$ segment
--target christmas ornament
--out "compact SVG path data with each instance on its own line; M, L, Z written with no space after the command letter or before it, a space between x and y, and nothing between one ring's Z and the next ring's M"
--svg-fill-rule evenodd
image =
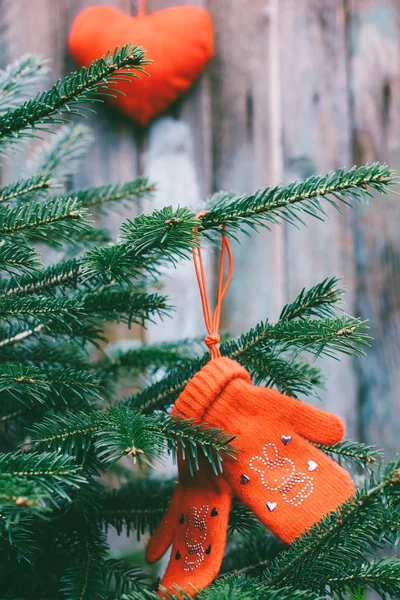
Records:
M223 461L223 476L226 488L212 472L210 466L203 463L202 470L185 479L186 490L190 490L190 501L183 502L187 513L179 509L182 484L179 484L170 508L160 528L168 533L161 535L157 530L149 545L148 557L155 560L164 553L169 543L174 540L173 554L161 585L172 592L175 584L190 594L209 584L218 572L224 552L220 545L211 562L205 559L206 549L215 546L215 530L213 530L211 504L224 518L219 522L221 538L225 544L227 519L219 509L217 499L205 500L211 486L221 494L221 503L225 508L230 504L229 488L255 513L262 523L283 541L289 543L346 501L354 494L355 490L351 477L345 470L313 444L332 445L342 440L345 426L339 417L296 400L271 389L254 386L247 371L238 362L222 356L217 345L220 339L218 334L222 301L228 287L232 272L232 255L226 236L223 232L216 308L212 317L209 303L204 268L196 229L193 257L208 335L205 339L212 358L189 382L175 403L172 414L223 430L235 436L235 444L240 450L233 458L225 457ZM190 516L190 529L199 528L202 534L194 537L192 552L196 558L192 563L196 574L184 569L185 561L177 565L176 550L182 555L181 547L188 540L180 527L180 513ZM225 253L229 262L227 278L223 284Z
M78 66L88 66L91 61L105 55L109 51L129 43L141 45L146 49L146 55L154 61L150 68L150 77L143 77L135 82L119 81L115 89L125 94L106 99L141 125L146 125L169 106L177 97L187 91L194 81L198 78L213 55L213 33L211 17L206 10L193 6L177 6L164 9L149 15L144 14L144 0L141 0L138 16L133 17L111 6L96 6L85 9L74 20L70 31L68 43L70 52Z
M247 371L238 363L226 357L219 357L206 364L187 385L175 404L175 412L186 419L193 419L213 427L217 427L237 437L234 442L241 450L234 459L223 458L223 475L235 493L275 535L285 542L290 543L330 512L336 509L354 494L354 485L348 473L311 442L331 445L341 440L344 433L343 423L337 416L281 394L275 390L253 386Z
M161 589L173 590L175 584L191 595L197 590L205 588L217 575L221 564L225 548L229 513L231 505L232 491L221 475L215 475L209 462L205 459L200 460L198 472L192 477L187 463L179 454L178 459L179 481L173 496L169 509L149 542L146 553L146 560L151 563L160 559L172 543L171 557L167 569L161 582Z

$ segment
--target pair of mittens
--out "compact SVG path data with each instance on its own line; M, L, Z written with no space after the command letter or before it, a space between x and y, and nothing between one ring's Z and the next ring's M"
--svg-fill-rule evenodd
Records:
M169 544L173 540L173 550L167 571L161 583L166 589L172 591L174 585L182 587L187 593L204 588L212 581L219 570L223 555L223 548L219 546L212 560L199 559L192 570L185 570L185 560L177 568L174 554L177 537L186 543L185 532L179 531L182 509L174 507L174 503L185 509L187 515L194 508L209 507L208 511L202 510L201 517L207 534L201 542L204 553L213 539L219 536L225 545L231 490L255 513L262 523L284 542L289 543L346 501L354 494L355 489L350 475L334 461L310 442L332 445L342 440L345 426L339 417L308 405L273 390L252 385L249 373L238 363L226 357L221 357L207 363L188 384L176 402L172 413L228 432L236 437L234 444L241 450L234 458L224 458L223 477L216 477L207 464L193 477L183 472L180 464L180 482L170 508L159 529L166 529L168 522ZM161 544L158 529L149 543L147 559L152 562L162 555L168 546L166 538ZM214 500L215 507L222 496L224 509L219 512L218 534L209 510Z

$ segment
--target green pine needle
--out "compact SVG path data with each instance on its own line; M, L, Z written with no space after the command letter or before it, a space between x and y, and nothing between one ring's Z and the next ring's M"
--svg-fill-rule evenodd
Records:
M80 105L83 101L89 101L99 100L98 95L107 91L112 94L113 86L118 80L138 77L138 73L143 73L143 67L150 62L145 59L143 48L127 44L112 54L108 53L106 57L93 61L87 69L83 67L77 72L71 74L55 84L49 91L41 93L33 100L29 100L17 108L8 111L0 117L0 139L8 138L17 135L26 135L30 131L47 130L49 125L63 122L67 116L83 114Z

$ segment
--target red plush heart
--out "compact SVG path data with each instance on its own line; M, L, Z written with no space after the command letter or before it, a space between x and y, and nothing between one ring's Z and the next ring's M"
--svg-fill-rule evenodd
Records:
M69 49L78 66L86 66L93 60L105 55L109 51L129 43L141 45L146 49L146 56L154 61L149 68L150 77L145 76L133 82L118 82L117 88L125 94L110 101L140 124L144 125L167 108L179 95L185 92L200 74L213 54L213 34L211 17L205 10L192 6L175 6L145 16L133 17L109 6L94 6L83 11L74 19L69 36Z

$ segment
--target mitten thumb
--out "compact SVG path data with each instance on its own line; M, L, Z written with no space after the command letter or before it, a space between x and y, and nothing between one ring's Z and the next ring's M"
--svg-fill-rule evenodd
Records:
M178 484L173 496L168 510L157 528L149 540L146 550L146 561L151 564L158 561L165 553L173 541L173 537L180 509L180 506L183 493L181 486Z

